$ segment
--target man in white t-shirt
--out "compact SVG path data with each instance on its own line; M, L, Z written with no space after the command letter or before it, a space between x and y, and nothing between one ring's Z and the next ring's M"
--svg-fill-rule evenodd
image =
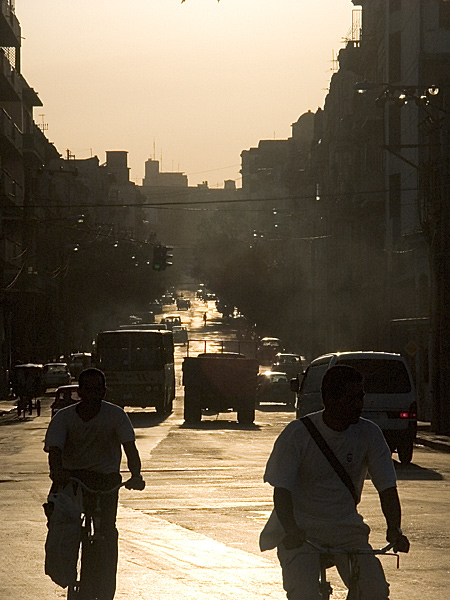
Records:
M260 545L262 550L277 547L283 575L283 584L289 600L321 600L319 589L319 554L304 553L312 548L304 543L306 539L330 547L370 549L368 538L370 530L356 510L367 472L379 494L382 509L387 525L387 540L394 545L395 550L405 552L409 551L409 542L401 530L401 510L396 485L396 477L389 449L379 426L360 417L364 399L363 376L350 366L335 366L328 370L322 381L323 411L310 414L310 418L350 477L355 497L331 465L301 420L292 421L278 437L267 464L264 479L274 487L274 513L261 534ZM389 600L389 589L380 562L374 554L358 554L360 600ZM348 584L348 566L346 554L335 554L334 558L341 577Z
M70 477L78 478L89 488L105 491L113 488L121 482L120 467L123 446L126 455L131 477L124 485L129 489L142 490L146 486L141 474L141 462L135 442L135 435L131 422L122 408L104 401L106 390L105 376L101 370L90 368L81 372L79 379L79 390L80 402L57 412L50 422L45 439L45 451L49 453L50 477L53 483L52 489L58 489L67 484ZM104 537L107 550L102 557L102 563L99 569L98 600L112 600L115 594L118 548L118 533L116 527L116 519L118 500L118 491L100 496L101 524L101 533ZM83 497L85 504L95 506L96 499L94 495L84 492Z

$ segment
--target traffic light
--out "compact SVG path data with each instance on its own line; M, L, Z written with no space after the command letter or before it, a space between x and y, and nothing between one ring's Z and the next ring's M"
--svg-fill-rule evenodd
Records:
M173 247L161 246L161 257L162 261L161 263L161 267L163 270L172 265L171 259L173 258L173 253L172 255Z
M153 261L152 265L154 270L159 271L161 270L162 260L161 245L155 245L153 249Z
M158 244L154 246L153 253L153 269L157 271L165 270L168 266L172 266L172 262L169 261L173 256L172 252L173 248Z

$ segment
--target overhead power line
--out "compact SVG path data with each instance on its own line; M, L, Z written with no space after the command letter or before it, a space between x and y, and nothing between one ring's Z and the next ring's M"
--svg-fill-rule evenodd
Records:
M312 193L305 195L279 196L262 198L241 198L198 200L181 201L175 200L174 201L133 203L77 204L64 205L51 203L52 204L30 204L26 207L35 209L40 208L69 209L90 208L94 209L111 208L159 208L177 206L189 208L189 205L211 205L252 203L267 202L271 203L279 201L306 200L315 200L317 195ZM346 196L352 197L357 196L377 195L389 193L388 189L374 190L354 192L350 194L337 193L333 194L320 193L320 198L317 202L324 199L339 199ZM415 186L414 187L402 188L402 191L419 191L419 187Z

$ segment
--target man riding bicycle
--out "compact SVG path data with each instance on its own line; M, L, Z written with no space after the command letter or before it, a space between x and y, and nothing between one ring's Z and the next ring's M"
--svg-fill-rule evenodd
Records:
M322 382L322 394L324 410L308 415L309 421L295 420L288 425L277 439L267 464L264 479L274 487L274 513L261 534L260 545L262 550L277 547L283 578L283 585L289 600L320 600L319 582L320 554L307 552L306 539L331 548L371 550L368 539L370 529L355 509L360 500L365 477L368 472L379 494L382 510L387 523L387 541L394 544L394 551L409 551L409 542L401 530L401 510L396 485L396 476L389 448L380 429L373 423L361 417L364 394L362 375L352 367L341 365L327 370ZM389 600L389 590L380 561L374 554L363 553L356 556L359 572L360 600ZM345 584L349 584L346 554L335 554L336 566Z
M79 392L80 402L57 412L49 424L45 439L45 449L49 454L50 477L53 483L52 490L60 489L68 483L70 478L80 479L88 488L105 491L116 487L121 481L120 469L122 445L126 455L131 478L125 485L128 489L142 490L146 486L141 474L141 462L135 442L135 435L131 422L122 408L104 401L106 390L105 376L101 370L90 368L81 372L79 379ZM106 551L102 554L102 563L99 570L102 594L99 600L113 600L115 594L118 551L118 533L116 527L116 519L118 500L118 489L112 493L102 495L100 501L101 534L104 538ZM89 502L89 494L85 494L84 502Z

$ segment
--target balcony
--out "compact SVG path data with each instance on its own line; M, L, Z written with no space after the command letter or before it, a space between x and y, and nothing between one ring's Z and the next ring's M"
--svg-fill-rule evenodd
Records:
M23 76L19 75L22 85L22 98L25 104L29 107L43 106L43 105L36 91L31 87L29 85Z
M7 101L20 101L21 85L20 76L10 63L4 52L0 49L0 100Z
M23 186L10 176L5 169L0 169L0 201L3 207L11 205L20 207L23 203Z
M0 0L1 9L0 14L0 46L13 47L20 47L21 43L21 30L19 22L14 12L13 4L11 0Z
M48 141L44 134L36 124L33 124L33 129L31 133L24 133L22 137L24 158L26 159L27 163L31 163L37 166L42 164L45 162L46 152Z
M6 152L10 153L12 149L21 155L22 151L22 133L6 111L4 109L0 109L0 152Z

